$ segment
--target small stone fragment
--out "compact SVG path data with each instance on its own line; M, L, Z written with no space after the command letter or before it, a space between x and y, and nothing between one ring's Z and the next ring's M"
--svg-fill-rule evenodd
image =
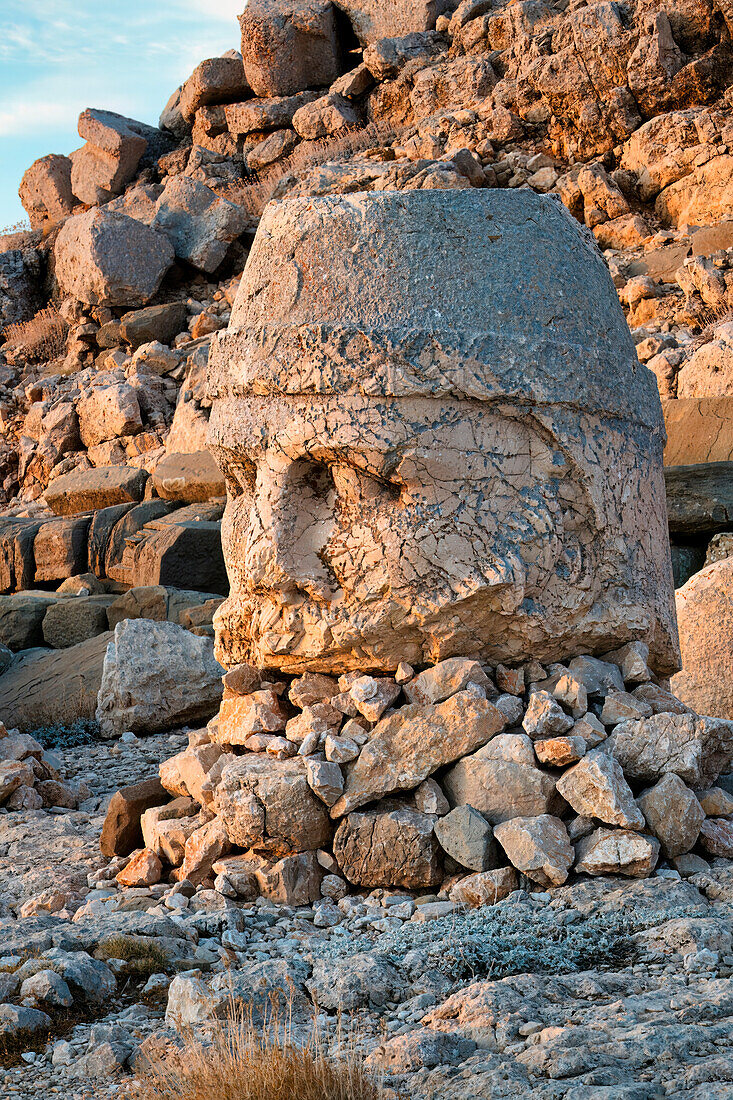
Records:
M162 870L161 861L155 853L149 849L145 848L135 854L127 865L116 877L116 881L122 886L135 887L150 886L160 881Z
M561 736L541 741L536 741L534 745L535 752L540 763L554 767L566 767L578 761L585 755L587 747L584 738L574 734L571 736Z
M565 713L560 705L548 691L539 691L532 694L522 724L523 729L534 740L544 740L556 735L561 735L573 728L573 720Z

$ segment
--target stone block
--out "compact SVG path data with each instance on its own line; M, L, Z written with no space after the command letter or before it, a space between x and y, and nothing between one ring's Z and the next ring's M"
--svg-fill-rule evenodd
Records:
M104 595L94 595L86 597L69 597L53 603L46 612L42 624L44 643L55 649L64 649L95 637L108 631L107 610L114 601L114 596Z
M564 804L557 792L555 779L538 767L531 740L525 735L500 734L477 752L460 760L448 772L441 783L452 806L469 805L477 809L492 824L518 817L535 817L559 812Z
M32 229L37 229L60 222L72 212L75 202L71 185L72 162L68 157L54 154L50 154L35 161L24 173L19 190L20 200L28 215Z
M145 307L141 309L125 313L120 320L119 334L123 341L135 349L146 343L157 341L170 346L178 334L186 329L187 314L185 302L173 302L165 304Z
M35 578L36 582L60 581L68 577L86 572L88 567L87 546L91 515L61 517L42 524L35 537L34 546L36 569Z
M255 95L264 97L288 95L313 87L330 86L342 71L341 47L339 42L335 6L328 0L252 0L239 18L242 35L242 55L246 77Z
M100 837L100 848L103 855L109 858L127 854L143 845L143 836L140 823L142 815L151 808L166 802L168 797L158 778L154 777L136 784L119 789L111 798Z
M668 438L664 454L665 465L669 467L685 466L709 463L730 462L733 458L733 396L703 396L663 400L663 407Z
M411 889L424 889L439 884L442 878L442 867L439 846L433 830L434 821L432 817L397 804L385 803L373 810L351 812L340 823L333 839L333 852L343 876L354 885L365 887L387 887Z
M201 451L194 454L167 454L157 465L153 474L153 484L157 493L161 498L185 503L203 502L226 496L226 486L223 474L209 451Z
M221 527L220 523L203 521L168 525L144 535L135 548L129 579L133 585L162 585L225 595L230 591L221 543Z
M44 494L44 499L54 513L63 516L106 509L114 505L131 504L142 500L148 478L147 471L132 467L115 466L111 467L97 467L85 470L76 470L54 479ZM100 524L95 533L99 534Z
M215 104L223 104L245 98L251 91L245 75L242 58L221 56L204 60L195 69L181 89L178 107L184 120L190 124L193 120L196 112L200 107Z
M210 639L196 637L175 624L145 620L125 620L116 626L113 639L106 653L96 715L105 736L117 736L128 730L145 733L156 732L210 718L216 712L223 691L221 677L224 671L214 658Z
M682 670L672 677L670 685L676 696L694 712L719 718L733 719L733 558L724 558L695 573L676 594L678 624L682 656Z
M35 570L34 541L42 521L10 517L3 517L0 521L0 593L4 594L30 588L34 582Z
M664 471L669 529L672 534L681 537L700 537L733 528L733 462L706 462L698 465L667 466Z
M251 99L241 103L232 103L223 108L228 131L236 135L242 136L290 127L297 111L318 98L318 92L299 92L291 96L278 96L261 99Z
M155 294L174 259L174 250L167 237L134 218L100 209L91 209L87 213L68 218L54 244L55 272L62 293L86 304L130 307L143 305Z
M248 224L247 214L242 208L217 195L203 183L188 176L178 175L170 179L157 202L152 228L165 235L171 243L177 257L206 272L213 272L223 261L231 243L244 232Z
M105 566L107 551L112 533L116 525L134 505L130 504L117 504L94 511L90 526L88 540L88 565L91 572L99 578L106 578Z

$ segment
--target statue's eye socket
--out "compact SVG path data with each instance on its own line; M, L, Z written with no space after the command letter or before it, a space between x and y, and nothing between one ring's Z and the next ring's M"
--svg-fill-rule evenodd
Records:
M340 499L344 504L354 503L359 504L378 503L387 499L399 499L402 487L386 478L378 477L370 473L351 466L341 465L332 467L333 480Z

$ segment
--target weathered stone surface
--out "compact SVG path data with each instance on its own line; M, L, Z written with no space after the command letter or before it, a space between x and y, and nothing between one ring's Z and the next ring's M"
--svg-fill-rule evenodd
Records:
M672 679L671 688L681 701L697 713L728 719L733 717L733 558L726 558L709 565L693 576L676 594L677 611L683 667Z
M384 1006L387 1002L403 1000L406 990L405 979L388 956L374 953L361 953L337 960L321 959L315 962L312 977L305 983L314 1002L320 1009L349 1012L359 1008Z
M493 832L491 827L483 816L470 805L456 807L435 823L435 834L443 850L460 865L468 869L478 872L488 871L497 866L497 857L496 846L493 842Z
M261 99L251 99L241 103L232 103L224 108L227 128L231 133L244 136L253 133L259 133L283 127L290 127L295 113L307 104L318 98L318 93L310 92L300 92L291 96L278 96Z
M338 133L359 124L359 115L346 98L336 94L328 94L300 108L293 116L292 125L297 134L305 140L318 140Z
M650 829L661 843L663 856L670 858L689 852L696 843L706 812L694 794L676 774L665 774L659 782L639 795L638 804Z
M498 903L518 888L518 880L515 870L511 867L503 867L497 869L476 873L460 880L451 888L449 896L451 901L458 902L470 909Z
M733 795L721 787L713 787L701 792L697 792L697 797L702 808L705 814L710 817L727 816L733 815Z
M157 528L153 525L135 547L128 581L137 586L160 585L223 594L229 593L229 583L221 546L221 526L217 521L197 521L162 524Z
M137 306L145 303L155 294L174 258L173 247L164 235L140 222L125 215L93 209L86 213L69 218L60 231L54 247L55 273L63 293L88 305Z
M344 796L332 807L332 816L338 817L376 798L399 790L412 789L440 767L444 766L484 745L505 726L505 716L489 702L466 691L462 691L435 706L412 704L402 708L378 723L356 761L348 768Z
M471 683L481 688L490 689L490 681L479 662L466 658L457 657L447 659L436 664L420 673L404 686L405 694L410 703L431 704L439 703L460 691L468 688Z
M105 653L112 634L103 634L67 649L45 654L32 653L12 665L0 678L0 712L9 726L28 731L51 725L71 725L80 718L92 719L95 715Z
M640 699L627 692L614 692L605 697L600 715L602 723L607 726L614 726L624 721L647 717L653 713L652 707Z
M616 727L604 746L618 761L627 777L648 782L657 780L667 772L675 773L689 786L694 789L710 786L723 772L729 771L733 757L733 722L690 714L659 713L650 718L623 723Z
M114 601L114 596L96 595L85 597L77 597L57 601L48 608L43 620L43 635L45 643L55 649L67 648L88 640L106 632L108 628L107 609Z
M145 847L137 852L121 872L117 873L116 880L121 886L130 887L143 887L153 885L160 881L162 870L161 861L155 853Z
M550 736L564 734L573 728L573 720L564 711L560 705L548 691L537 691L530 696L529 703L522 724L523 729L532 738L538 740L544 740Z
M563 803L556 791L556 780L538 767L530 739L524 735L500 734L477 752L460 760L444 777L443 787L452 806L471 805L493 824L520 816L534 817L560 810Z
M702 391L701 395L664 400L663 405L668 438L664 456L665 464L672 467L723 462L730 462L733 457L733 440L730 423L733 401L732 396L712 396ZM710 375L706 373L705 380L700 386L708 389L713 383Z
M17 519L9 517L0 521L0 592L5 593L27 589L32 586L35 575L35 561L33 546L36 535L42 520Z
M338 40L334 7L329 0L252 0L239 18L242 35L242 55L246 77L256 95L264 97L290 95L310 87L329 86L341 73L341 52Z
M72 163L68 157L54 154L50 154L35 161L24 173L19 190L20 200L29 217L32 229L42 228L46 225L58 223L71 213L75 204L71 186L71 175Z
M341 7L347 13L361 45L365 46L384 38L392 38L431 29L435 26L436 18L447 10L450 11L455 5L447 0L398 0L387 5L380 0L342 0Z
M4 803L12 794L22 786L32 786L34 779L34 774L30 764L15 760L0 760L0 804Z
M644 826L644 816L636 803L618 761L600 749L594 749L573 767L566 771L557 781L557 790L579 815L596 818L608 824L641 830Z
M186 839L183 864L173 875L181 881L189 881L195 885L199 885L212 875L213 864L230 851L230 843L224 823L216 817L194 830Z
M176 175L168 182L156 205L156 213L151 228L166 236L174 247L176 256L186 260L203 271L213 272L223 260L230 245L247 227L247 217L243 209L216 194L203 183L188 176Z
M566 879L574 858L573 848L564 825L558 818L545 814L535 817L518 817L498 823L494 831L496 839L503 848L513 866L544 887L561 885Z
M576 847L576 871L592 875L620 874L631 877L642 878L649 876L655 868L659 856L660 844L655 838L627 830L598 828L589 835L580 839Z
M143 838L140 824L141 816L150 808L158 805L166 800L166 793L158 778L154 777L137 784L120 789L113 795L108 808L100 838L100 848L103 855L109 858L119 855L127 855L133 850L142 846Z
M226 333L214 335L210 360L211 440L215 455L245 489L248 504L231 499L222 530L233 594L217 615L218 651L227 665L244 661L289 671L393 670L401 660L418 665L465 653L512 665L531 655L546 661L619 645L634 637L647 641L656 671L674 672L678 659L661 467L662 415L654 377L641 372L609 275L561 204L525 190L473 190L323 196L273 203L263 216ZM363 469L335 507L330 470L341 486L344 450ZM531 246L535 273L531 294L517 296ZM433 288L439 284L446 304L439 332L435 329ZM497 331L486 329L487 312L505 318ZM307 449L284 444L294 434L310 441ZM558 530L558 508L574 518ZM560 468L553 462L558 448L568 457ZM463 244L445 248L447 236ZM334 261L333 239L342 242ZM601 578L615 576L613 590Z
M377 81L386 80L395 78L403 67L411 62L419 62L427 66L431 59L438 57L445 50L445 39L432 31L413 31L404 35L383 37L371 44L364 52L364 65Z
M13 651L19 651L43 644L42 623L48 608L57 601L55 596L41 592L24 592L3 598L0 602L0 643Z
M202 502L226 496L226 488L223 475L209 451L202 451L194 454L169 454L158 463L153 474L153 484L159 496L164 499L190 503Z
M175 868L183 863L186 852L186 842L191 834L204 823L196 802L192 798L181 796L162 806L154 806L144 811L140 819L140 826L145 847L153 851L159 857Z
M703 849L713 855L724 857L728 859L733 859L733 821L726 818L708 818L702 825L700 832L700 844Z
M56 515L66 515L103 509L120 503L133 503L142 499L148 478L147 472L133 467L116 466L74 471L54 479L44 494L45 501Z
M82 397L78 404L79 432L84 446L91 447L110 440L115 440L121 436L134 435L140 432L143 426L138 390L126 382L112 381L96 385Z
M216 789L215 810L223 822L232 843L245 848L256 848L277 858L294 851L309 851L323 847L330 841L331 829L327 808L308 786L306 763L300 758L277 761L264 754L251 754L227 764Z
M438 844L433 832L433 817L385 802L384 808L350 813L340 823L333 838L333 852L343 874L351 884L370 887L385 886L418 889L436 885L441 881L442 873Z
M243 745L252 734L275 733L285 730L288 719L287 714L282 707L278 693L269 689L255 691L247 695L225 695L219 712L217 728L214 737L222 744Z
M124 314L120 320L119 336L135 350L145 344L157 341L167 345L172 343L177 334L185 329L187 317L185 303L181 302L174 302L150 306Z
M664 472L669 528L670 532L681 537L698 537L704 534L727 530L733 528L733 462L716 461L694 465L666 466Z
M134 583L129 558L124 555L128 544L128 539L153 521L160 520L169 515L177 507L172 503L154 499L142 502L126 510L112 527L106 538L106 545L103 574L112 579L128 584ZM137 584L151 582L141 582L138 578Z
M34 540L35 576L36 582L60 581L76 574L87 572L87 542L91 517L88 515L59 518L42 524Z
M242 59L230 57L216 57L202 61L195 69L182 88L179 103L180 113L186 121L192 122L196 112L200 107L215 104L226 103L247 97L250 89L245 76Z
M71 154L71 187L74 194L80 201L89 205L106 202L115 194L120 194L128 182L132 179L140 161L148 146L147 136L154 133L153 128L110 111L88 108L79 115L78 133L88 144Z
M575 763L585 755L588 746L582 734L572 736L560 736L545 740L534 742L535 752L540 763L554 767L566 767Z
M117 625L105 658L96 716L106 736L119 736L123 731L153 732L211 717L216 709L222 694L221 678L223 670L214 658L210 639L196 637L175 624L166 622L154 623L147 620L125 620Z

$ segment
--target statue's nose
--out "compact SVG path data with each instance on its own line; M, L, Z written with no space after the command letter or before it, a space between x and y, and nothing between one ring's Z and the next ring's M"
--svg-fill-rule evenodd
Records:
M250 580L286 595L296 595L299 589L318 599L330 599L338 587L323 560L323 552L333 533L336 522L336 493L328 468L305 458L290 460L280 456L268 456L268 460L259 471L250 522L248 557Z

